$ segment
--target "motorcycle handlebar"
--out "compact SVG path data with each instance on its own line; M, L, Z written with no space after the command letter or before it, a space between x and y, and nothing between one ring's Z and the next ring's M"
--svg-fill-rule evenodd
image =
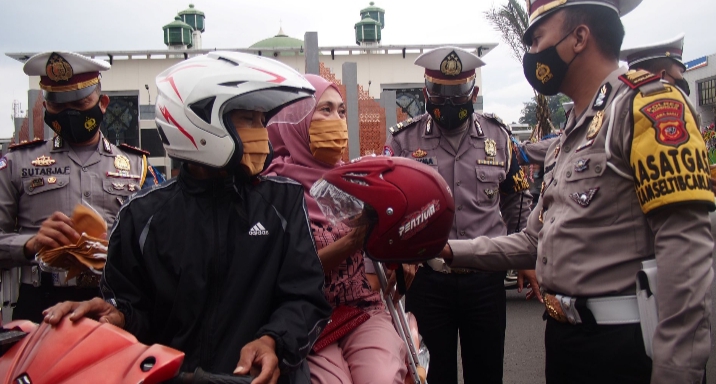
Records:
M250 384L253 379L253 376L243 375L238 375L216 374L205 372L201 368L197 368L194 373L181 372L173 378L163 383L166 384Z

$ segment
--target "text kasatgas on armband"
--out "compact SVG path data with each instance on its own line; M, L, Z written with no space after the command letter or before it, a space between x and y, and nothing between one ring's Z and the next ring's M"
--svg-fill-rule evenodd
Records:
M708 158L705 151L693 150L690 147L659 152L654 155L648 155L644 160L640 160L633 165L635 172L635 186L638 197L642 205L654 199L666 196L677 192L697 190L710 190L709 167Z

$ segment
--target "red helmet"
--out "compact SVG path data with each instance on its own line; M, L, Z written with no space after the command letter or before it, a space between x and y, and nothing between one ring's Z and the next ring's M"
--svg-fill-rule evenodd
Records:
M444 179L429 166L410 159L395 157L374 156L357 159L346 165L329 170L311 189L311 195L315 198L326 217L333 221L341 221L352 227L371 223L370 231L366 237L365 250L370 258L383 262L410 262L427 260L436 257L446 244L453 224L455 209L452 193Z

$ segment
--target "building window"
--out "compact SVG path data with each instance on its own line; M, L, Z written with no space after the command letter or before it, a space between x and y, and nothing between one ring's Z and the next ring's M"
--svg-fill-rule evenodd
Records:
M396 103L402 110L405 113L410 117L417 117L425 112L425 102L422 88L414 88L410 89L396 89Z
M716 78L711 79L703 81L698 83L698 88L699 106L709 105L713 105L716 101Z
M139 146L138 101L138 96L127 96L111 95L109 104L102 123L101 129L106 138L111 142L116 145L123 143L137 147Z

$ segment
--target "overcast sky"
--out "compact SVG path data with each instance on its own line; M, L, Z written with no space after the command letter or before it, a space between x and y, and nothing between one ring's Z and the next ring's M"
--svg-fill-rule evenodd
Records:
M27 108L28 81L22 70L22 64L5 56L5 52L37 52L51 50L69 50L80 51L164 49L162 26L172 21L177 12L187 8L190 1L206 15L206 30L202 38L204 48L242 48L276 34L281 24L287 35L302 39L305 31L318 31L319 46L354 44L354 24L360 20L359 11L368 5L368 1L286 0L247 1L243 0L63 0L30 0L26 1L3 1L3 21L0 28L0 137L10 137L13 131L10 117L13 99L21 101L23 109ZM375 0L376 5L386 10L382 44L435 44L501 42L499 35L485 19L484 12L494 5L505 4L507 0L483 0L440 2L397 0ZM716 53L716 41L713 30L716 0L645 0L636 10L623 18L627 34L623 48L665 40L682 32L686 32L685 61ZM506 46L502 44L483 58L487 65L483 69L484 110L498 114L507 122L518 121L523 104L534 95L523 75L521 65L512 58Z

